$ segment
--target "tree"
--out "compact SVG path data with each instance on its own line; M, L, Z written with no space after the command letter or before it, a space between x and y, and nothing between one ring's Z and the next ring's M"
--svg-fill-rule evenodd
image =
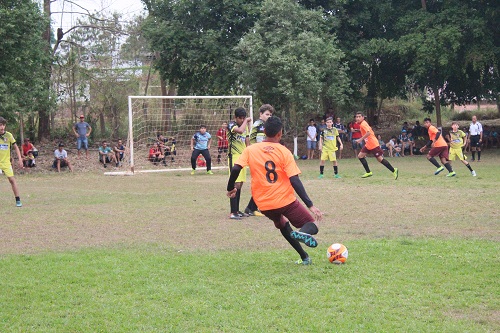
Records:
M38 109L50 107L49 92L46 87L49 83L49 78L46 71L47 66L50 66L50 54L46 50L42 35L46 26L47 22L37 4L33 1L11 0L4 0L0 6L0 91L0 114L9 119L18 119L16 112L30 115L29 119L34 120L33 115ZM30 121L30 127L35 125Z
M322 101L329 98L338 103L344 103L349 89L349 81L347 75L347 67L343 61L344 54L339 48L335 36L329 33L322 11L305 9L294 1L284 0L271 1L265 0L260 9L260 16L255 25L241 40L236 49L239 56L235 64L236 73L241 73L239 83L255 94L258 100L273 104L281 112L281 116L296 129L302 125L298 122L309 114L322 110Z
M401 32L401 37L394 41L393 45L406 60L409 65L409 74L421 87L426 86L432 90L438 126L442 126L440 105L444 91L458 101L468 97L467 89L463 89L464 85L470 85L481 86L481 78L479 83L472 78L495 60L495 47L491 33L487 28L487 22L478 10L473 7L478 2L461 1L457 0L442 2L426 2L424 8L416 8L409 11L398 20L398 28ZM481 89L473 92L480 94Z

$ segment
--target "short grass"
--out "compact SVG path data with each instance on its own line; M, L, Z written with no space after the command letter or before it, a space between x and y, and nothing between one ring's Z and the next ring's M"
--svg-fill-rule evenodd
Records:
M394 181L391 174L373 159L368 159L374 173L373 178L359 179L364 170L356 159L339 160L341 179L333 179L331 167L326 167L326 178L318 180L318 161L298 161L304 184L315 204L326 213L325 220L319 223L318 248L307 250L315 262L309 267L292 264L298 257L266 218L248 218L242 221L228 220L228 201L225 196L226 173L218 170L214 176L187 173L145 174L128 177L106 177L99 173L25 175L17 177L25 206L17 210L5 178L0 184L3 193L0 232L0 332L424 332L496 332L500 330L500 232L499 151L484 152L482 162L472 164L479 176L472 178L465 166L454 162L457 177L433 176L434 167L422 156L389 159L400 171L400 179ZM334 242L343 242L349 249L349 259L345 265L331 265L326 258L326 247ZM241 208L250 196L246 186Z

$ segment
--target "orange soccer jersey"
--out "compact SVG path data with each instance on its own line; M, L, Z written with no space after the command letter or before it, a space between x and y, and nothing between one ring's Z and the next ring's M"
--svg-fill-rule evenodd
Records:
M295 201L296 199L293 188L289 179L291 177L300 174L300 170L296 164L292 153L285 147L279 143L267 142L260 142L247 147L235 163L243 167L249 166L251 175L251 187L252 195L259 209L263 211L281 208Z
M364 139L365 141L365 145L368 150L371 150L379 146L378 140L377 139L372 129L366 121L367 120L363 120L360 125L360 130L363 137L368 131L370 132L369 136Z
M438 133L439 130L434 126L431 125L428 129L428 132L430 140L434 141L437 133ZM447 144L442 134L441 134L439 138L434 142L434 147L442 147L447 146Z

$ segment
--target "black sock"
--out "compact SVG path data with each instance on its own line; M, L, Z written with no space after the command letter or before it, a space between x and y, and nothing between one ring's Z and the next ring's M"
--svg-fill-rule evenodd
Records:
M324 166L320 166L320 174L323 174L324 172Z
M334 167L334 173L335 175L338 174L338 166L334 166L333 169Z
M314 235L318 233L318 228L314 222L309 222L305 224L304 225L299 231L302 232L312 235Z
M236 195L236 211L239 212L240 203L241 189L238 189Z
M469 163L466 165L468 169L472 172L473 170L470 165Z
M238 211L237 200L236 195L234 198L230 198L230 205L231 213L236 213Z
M472 160L475 160L475 151L472 151Z
M444 166L448 171L449 173L453 172L453 170L450 163L448 162L444 164Z
M367 173L371 172L370 171L368 164L365 158L363 157L364 158L359 158L360 161L364 168Z
M19 201L20 201L20 197L16 196L15 198L16 202Z
M289 222L287 222L284 228L279 230L283 236L296 251L300 256L302 260L307 259L308 255L304 250L300 244L300 242L295 239L292 238L290 234L293 230L290 226Z
M481 158L481 151L479 151L481 150L477 151L478 157L478 162Z
M392 166L387 160L383 159L380 163L382 164L392 172L396 171L395 170Z
M431 157L429 160L432 164L438 168L441 167L439 163L438 163L434 157Z
M257 204L256 206L254 199L253 201L253 197L251 197L247 206L247 209L252 212L257 211L258 209Z

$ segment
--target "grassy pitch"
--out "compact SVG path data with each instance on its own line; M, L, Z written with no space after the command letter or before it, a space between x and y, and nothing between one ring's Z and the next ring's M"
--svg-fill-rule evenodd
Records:
M340 179L333 179L332 166L325 166L325 179L318 179L319 161L298 161L304 185L315 205L325 212L324 221L319 223L318 248L307 250L313 259L312 266L295 266L297 256L267 218L254 217L235 222L227 218L229 203L225 196L226 172L218 171L212 177L201 171L192 177L188 172L137 175L132 177L106 177L99 173L24 175L17 177L24 206L16 209L8 181L2 178L2 222L0 228L0 332L417 332L494 332L500 330L500 244L500 177L499 173L500 155L497 151L485 151L482 162L472 164L479 177L472 177L464 165L453 162L457 177L433 176L434 168L423 156L388 159L400 172L400 178L395 182L390 172L372 158L367 159L375 176L367 179L359 178L364 171L357 158L339 160ZM349 259L345 265L331 265L326 258L326 248L333 242L341 242L349 248ZM242 210L249 198L249 185L244 186L241 206Z

